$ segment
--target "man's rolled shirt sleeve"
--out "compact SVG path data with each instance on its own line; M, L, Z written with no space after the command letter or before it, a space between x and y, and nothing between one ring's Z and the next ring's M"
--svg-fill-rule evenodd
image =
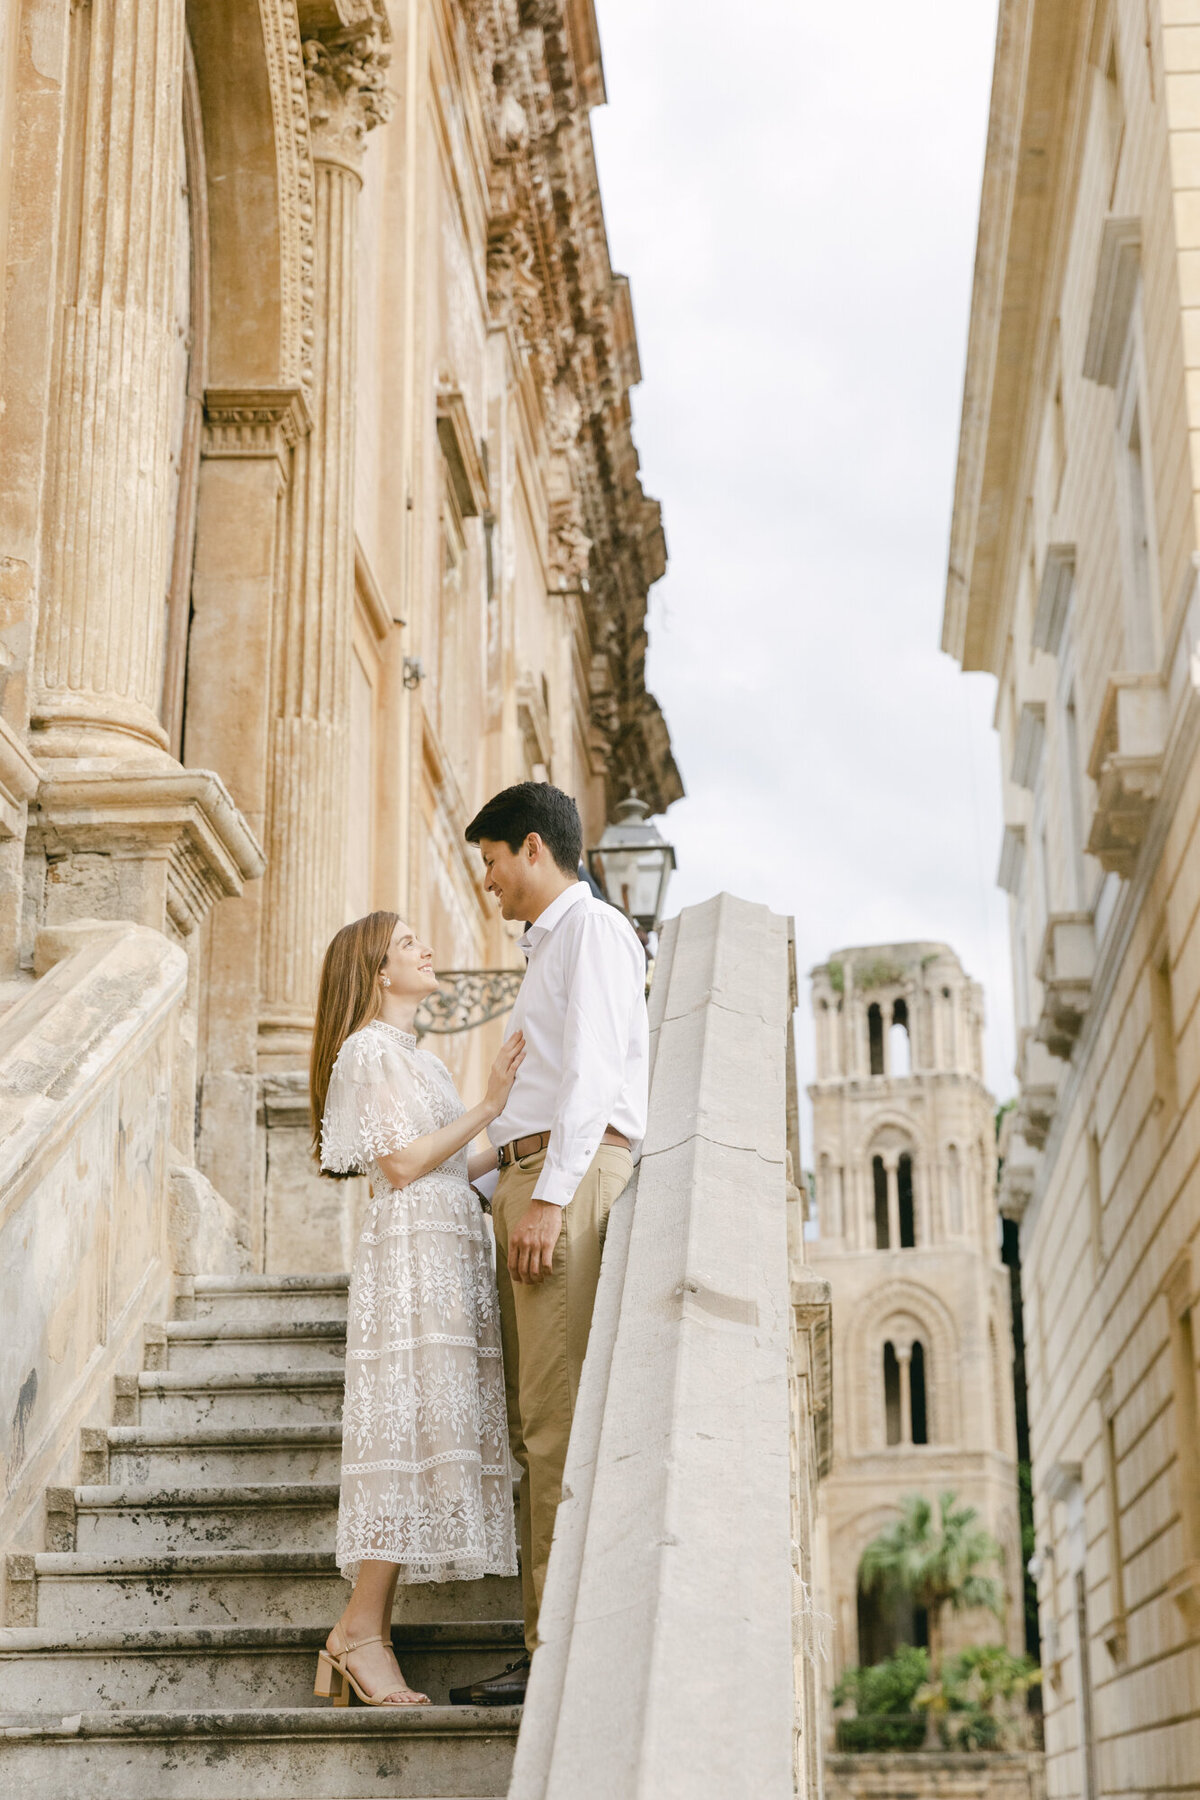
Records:
M640 947L628 933L621 915L597 913L587 916L576 947L565 1020L562 1075L550 1132L550 1145L532 1197L563 1207L571 1200L597 1152L620 1095L629 1047L632 1005L643 1004L644 966L634 967L633 950L642 963Z

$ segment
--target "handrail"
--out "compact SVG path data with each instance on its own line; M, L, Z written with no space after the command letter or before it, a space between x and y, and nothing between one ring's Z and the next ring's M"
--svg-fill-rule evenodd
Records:
M777 1800L814 1790L810 1685L794 1669L794 1508L790 1367L794 1325L789 1274L787 1050L791 1014L787 920L759 906L722 894L665 926L651 995L652 1067L649 1126L638 1175L614 1208L572 1436L509 1800Z

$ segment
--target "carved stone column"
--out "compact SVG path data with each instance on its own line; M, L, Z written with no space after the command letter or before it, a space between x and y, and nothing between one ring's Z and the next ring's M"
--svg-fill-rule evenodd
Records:
M900 1443L911 1444L913 1440L911 1390L911 1346L896 1345L899 1378L900 1400Z
M383 86L388 30L382 11L362 29L306 39L304 49L315 174L314 329L311 433L298 444L288 527L289 574L277 632L268 793L268 871L264 924L260 1065L265 1070L299 1069L306 1063L320 959L331 934L344 922L346 820L349 776L348 695L354 596L353 439L355 381L356 219L362 156L368 131L388 117L389 98Z
M235 895L263 869L261 848L219 778L202 768L184 771L170 755L160 718L165 614L175 520L170 474L173 395L179 374L174 308L183 141L184 0L94 0L74 14L72 54L78 66L76 127L69 133L71 229L64 234L41 590L33 669L30 748L42 777L28 823L25 932L79 918L130 919L188 939L219 897Z
M39 614L31 711L37 756L141 755L168 742L159 720L164 621L173 521L162 497L169 492L175 241L180 173L185 0L94 0L88 12L77 226L67 242L47 511L45 579Z

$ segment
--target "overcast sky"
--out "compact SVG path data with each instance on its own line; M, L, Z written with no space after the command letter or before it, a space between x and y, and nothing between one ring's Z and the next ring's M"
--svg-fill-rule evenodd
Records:
M1005 903L995 884L1002 820L991 677L963 675L938 648L996 11L995 0L865 0L851 8L807 0L597 0L609 101L593 118L614 267L630 275L644 378L633 399L645 489L663 501L670 567L651 597L649 683L664 707L688 794L663 823L680 857L669 911L725 888L795 915L802 976L838 946L922 938L948 941L988 992L988 1080L1000 1097L1012 1092L1013 1039ZM807 982L797 1026L803 1082L812 1078Z

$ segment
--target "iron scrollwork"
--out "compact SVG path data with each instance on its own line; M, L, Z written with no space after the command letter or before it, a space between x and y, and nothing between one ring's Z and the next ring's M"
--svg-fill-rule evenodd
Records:
M517 969L496 970L449 970L436 972L440 990L423 1002L417 1012L415 1024L418 1037L459 1033L481 1026L505 1013L513 1006L525 972Z

